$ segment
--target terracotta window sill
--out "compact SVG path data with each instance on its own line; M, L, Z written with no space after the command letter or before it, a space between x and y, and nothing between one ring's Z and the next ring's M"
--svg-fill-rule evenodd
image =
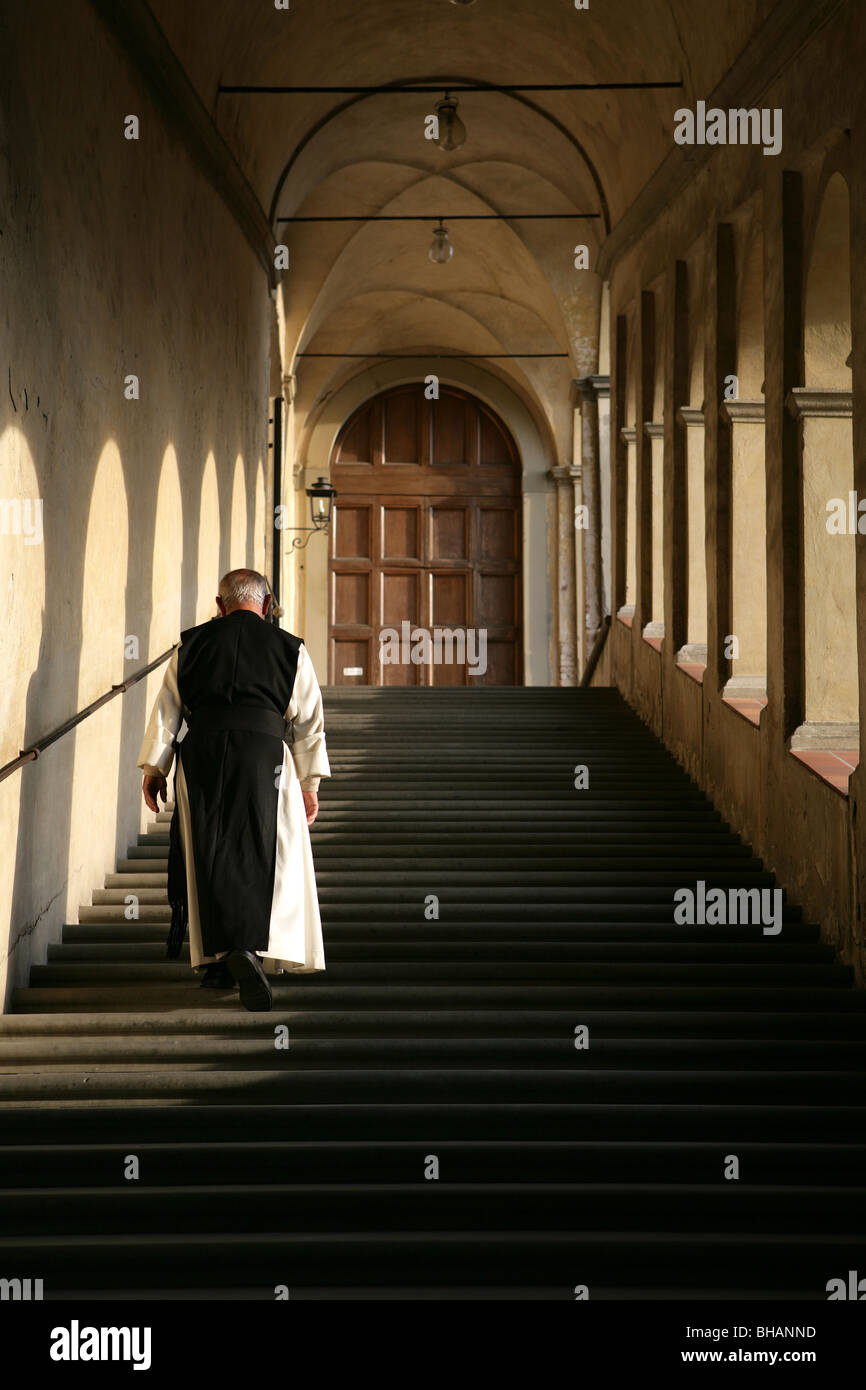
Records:
M859 751L855 749L824 750L820 749L791 749L790 754L807 767L811 772L844 796L848 795L849 777L859 764Z
M706 666L701 664L693 663L677 663L677 669L692 680L699 684L702 684Z
M767 698L723 697L723 703L754 725L759 727L762 710L767 706Z

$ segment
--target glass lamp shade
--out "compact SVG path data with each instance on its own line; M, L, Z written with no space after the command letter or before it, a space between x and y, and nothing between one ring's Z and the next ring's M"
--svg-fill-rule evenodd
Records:
M324 476L320 476L306 491L307 495L310 499L311 515L314 529L326 531L329 527L336 490Z
M457 110L458 104L456 99L451 97L447 95L436 104L436 112L439 123L439 135L435 142L440 149L447 151L454 151L463 145L467 136L466 128L459 116Z
M434 229L434 236L428 253L431 261L437 264L446 264L453 255L454 248L449 239L447 228L441 225Z

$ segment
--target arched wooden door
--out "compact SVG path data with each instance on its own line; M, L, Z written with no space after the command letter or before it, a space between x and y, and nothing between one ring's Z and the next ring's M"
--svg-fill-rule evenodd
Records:
M504 425L490 409L463 390L442 386L438 399L427 399L423 385L414 384L388 390L362 405L342 427L332 454L330 477L338 492L330 534L329 583L329 682L340 685L411 685L520 684L522 680L521 599L521 469L516 447Z

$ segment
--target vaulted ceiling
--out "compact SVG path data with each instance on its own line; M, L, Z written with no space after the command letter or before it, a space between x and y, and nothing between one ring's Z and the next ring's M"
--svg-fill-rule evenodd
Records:
M585 242L592 265L600 245L672 146L673 111L711 93L773 6L773 0L590 0L589 10L577 10L571 0L292 0L288 11L243 0L151 0L151 8L272 222L276 240L290 247L291 267L284 281L288 367L297 353L564 353L567 357L497 360L490 366L541 407L559 435L567 419L568 379L596 369L599 285L593 273L574 270L573 247ZM679 89L540 92L465 92L458 99L468 135L462 147L448 154L424 137L425 118L438 98L428 93L228 94L220 86L255 85L382 86L396 84L469 84L681 82ZM436 215L510 212L593 213L588 221L460 221L448 224L455 255L445 266L427 258ZM357 369L357 361L306 358L298 370L300 399L308 408ZM285 225L282 216L384 216L431 214L431 220Z

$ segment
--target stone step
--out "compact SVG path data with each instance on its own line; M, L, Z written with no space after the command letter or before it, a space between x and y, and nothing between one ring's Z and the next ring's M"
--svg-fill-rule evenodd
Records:
M437 1140L437 1155L451 1182L577 1182L613 1184L718 1184L719 1152L717 1143L683 1140L678 1142L555 1140ZM201 1172L210 1183L233 1184L265 1182L284 1183L311 1181L360 1184L417 1181L418 1149L417 1140L231 1141L138 1142L135 1150L149 1184L189 1183L191 1174ZM833 1173L838 1184L860 1188L866 1166L866 1144L738 1141L738 1155L754 1192L766 1192L781 1184L807 1184L816 1171ZM25 1171L33 1189L56 1188L61 1173L67 1189L118 1183L118 1148L116 1143L56 1143L42 1142L0 1146L0 1182L11 1188ZM70 1189L70 1203L77 1195Z
M836 987L763 987L759 985L706 985L560 984L426 984L334 984L312 975L296 977L293 983L280 983L289 976L276 977L272 982L275 1005L282 1008L429 1009L575 1009L583 1012L591 1008L679 1010L707 1009L752 1012L763 1009L779 1012L803 1012L807 1004L822 1011L841 1010L866 1019L866 1000L861 991L853 991L840 982ZM102 982L73 983L68 972L87 972L87 967L69 967L64 981L16 989L13 996L14 1009L42 1012L96 1009L148 1011L161 1008L181 1009L202 1004L201 986L189 983L190 973L185 967L150 979L131 979L129 969L101 968ZM237 1007L236 999L228 995L226 1007ZM176 977L177 984L165 982Z
M191 1287L253 1287L273 1302L274 1288L320 1286L357 1282L367 1288L414 1278L422 1268L428 1280L447 1290L468 1283L500 1286L506 1278L515 1287L560 1283L573 1302L576 1266L586 1287L640 1288L645 1281L657 1286L710 1290L732 1297L743 1288L743 1270L751 1287L758 1291L826 1299L827 1270L855 1268L863 1244L861 1235L759 1233L570 1231L430 1231L428 1222L422 1230L309 1233L140 1233L131 1241L126 1233L112 1234L0 1238L0 1258L5 1268L42 1268L50 1259L54 1289L98 1288L98 1271L112 1270L115 1286L142 1291L156 1284L186 1294Z
M325 689L330 766L312 836L328 967L322 974L274 976L274 1010L248 1014L234 989L202 990L184 954L166 960L169 811L147 820L126 853L0 1017L0 1261L5 1269L51 1267L51 1295L87 1296L268 1297L279 1283L301 1297L453 1296L572 1297L576 1279L592 1284L592 1297L643 1296L825 1298L828 1276L860 1265L866 1216L866 995L799 907L783 894L782 928L675 924L673 892L687 886L775 890L775 878L615 692L501 688L404 691ZM122 1167L132 1152L141 1160L140 1182L126 1182ZM743 1166L740 1182L725 1182L724 1165L734 1152ZM431 1153L441 1162L441 1183L424 1180ZM590 788L573 788L576 766L588 766ZM439 896L439 919L423 916L429 893ZM138 897L138 920L126 920L128 895Z
M292 1021L286 1051L275 1046L275 1035L248 1037L226 1029L222 1035L202 1031L137 1035L51 1033L37 1037L0 1035L0 1073L11 1074L46 1067L53 1073L96 1069L115 1071L121 1066L146 1067L165 1062L172 1066L271 1069L280 1071L301 1069L366 1068L375 1065L439 1067L465 1063L474 1067L571 1070L670 1068L718 1070L722 1065L776 1072L854 1072L859 1085L866 1074L866 1040L829 1039L611 1038L590 1033L586 1049L576 1053L573 1033L554 1037L428 1037L420 1036L310 1038L299 1031Z
M401 963L411 967L424 963L483 963L510 965L560 964L669 965L678 968L693 965L755 968L765 966L786 968L824 966L836 970L832 947L821 945L804 945L759 941L744 944L695 942L649 944L645 942L603 943L570 943L559 940L546 941L539 938L502 942L492 935L490 940L449 941L423 940L408 942L397 937L389 941L330 941L329 959L336 964L349 966L373 963ZM165 958L164 933L152 927L153 939L129 940L120 928L115 939L98 942L71 939L66 930L61 944L47 947L47 963L80 963L162 962ZM181 958L189 960L188 946Z
M727 959L775 958L781 948L786 959L836 959L832 946L820 942L818 929L814 924L786 923L780 938L767 938L760 926L677 926L669 922L546 922L528 935L525 923L497 921L456 923L440 920L435 922L329 923L329 943L331 952L352 945L357 959L363 959L383 945L406 950L406 958L411 959L416 948L439 947L450 942L465 949L474 943L480 948L504 947L506 955L517 945L561 944L568 948L584 947L602 959L630 944L640 958L657 948L700 952L705 959L717 950ZM69 923L63 927L63 943L164 943L166 933L163 924L119 919L108 923ZM124 890L108 890L123 900ZM154 898L166 902L165 893Z
M749 1184L674 1184L567 1182L423 1182L423 1158L417 1157L415 1181L350 1183L290 1182L195 1186L188 1184L152 1186L146 1180L124 1183L119 1162L113 1185L91 1187L84 1203L75 1187L15 1188L0 1193L0 1219L5 1241L25 1237L36 1218L46 1220L62 1241L77 1235L205 1234L216 1227L222 1234L293 1233L297 1210L303 1210L305 1226L314 1225L318 1232L399 1232L433 1226L454 1232L519 1231L647 1232L726 1233L730 1236L776 1233L866 1235L866 1188L792 1185L771 1188Z
M302 1008L257 1014L227 1006L219 991L189 990L187 1004L163 1010L142 1012L131 1003L117 1010L62 1012L21 1012L0 1015L0 1038L150 1037L198 1035L265 1038L272 1045L277 1025L286 1025L292 1038L440 1038L465 1037L523 1039L550 1038L574 1040L573 1010L515 1008L410 1010L362 1008ZM692 1010L588 1007L580 1011L593 1039L647 1038L674 1043L679 1039L784 1041L802 1041L811 1044L829 1040L866 1041L866 1012L812 1009L777 1011Z
M853 969L839 964L786 963L783 959L753 963L683 963L628 961L500 960L446 959L411 961L403 959L333 961L326 971L329 986L323 986L314 978L306 982L313 989L369 986L373 989L433 989L462 992L476 985L487 993L517 985L548 994L572 989L578 993L596 986L645 988L648 996L655 991L727 986L762 990L848 990L853 982ZM184 961L161 958L141 962L114 955L108 961L94 955L84 960L70 960L61 947L60 958L31 968L32 987L115 983L128 990L139 983L189 980L189 967ZM287 989L278 975L275 988Z
M68 1142L109 1142L128 1153L129 1142L229 1142L242 1133L245 1142L400 1140L426 1145L433 1141L582 1141L591 1133L595 1142L711 1142L721 1147L722 1156L731 1152L730 1144L744 1142L814 1144L831 1159L836 1144L863 1144L866 1139L863 1104L721 1103L707 1097L699 1104L625 1101L618 1104L479 1101L406 1101L399 1104L370 1100L281 1103L247 1096L226 1103L217 1090L211 1104L184 1098L122 1099L92 1095L54 1101L19 1098L0 1103L5 1143L57 1142L60 1134ZM834 1181L832 1163L825 1171L827 1183Z
M124 893L133 892L138 888L151 889L161 889L163 894L167 888L167 871L163 869L159 871L142 871L136 867L128 872L123 872L105 875L105 888L121 888Z
M330 1069L294 1069L289 1049L284 1054L285 1068L194 1066L121 1066L53 1067L0 1070L0 1102L74 1101L171 1099L203 1103L258 1100L263 1103L380 1104L558 1103L575 1107L603 1104L611 1109L628 1104L639 1087L643 1105L799 1106L806 1112L810 1106L848 1106L866 1130L863 1072L749 1070L745 1073L722 1070L587 1068L582 1063L574 1069L494 1067L337 1067Z
M468 891L462 892L459 900L450 897L439 903L440 921L453 925L466 923L477 926L523 922L535 930L550 923L594 923L617 922L627 914L634 924L673 926L670 896L661 895L652 903L640 903L624 895L607 902L591 889L581 895L587 900L577 907L566 896L550 889L541 901L513 888L510 893L486 903L480 894L472 901ZM410 890L404 888L388 895L389 901L376 900L375 895L358 890L354 895L327 895L323 888L321 896L322 920L329 926L359 924L381 925L405 923L411 927L423 920L426 893L433 884ZM120 904L97 904L78 908L81 923L123 923L128 921ZM139 921L169 923L167 899L164 907L157 901L142 904L139 909ZM799 926L798 908L786 908L782 914L783 930L773 939L784 940L790 925ZM763 927L744 927L723 928L727 931L757 931L767 939ZM701 931L700 927L683 927L684 931Z

